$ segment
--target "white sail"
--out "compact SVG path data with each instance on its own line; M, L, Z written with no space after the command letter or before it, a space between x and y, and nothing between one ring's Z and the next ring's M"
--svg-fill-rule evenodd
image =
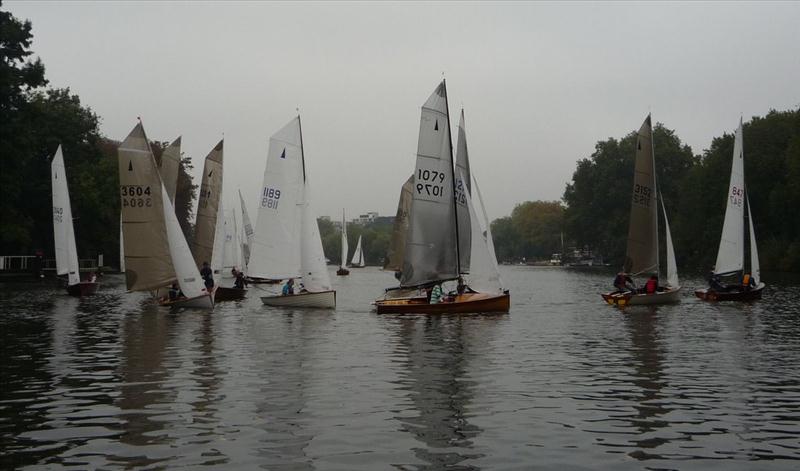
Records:
M245 266L249 263L250 255L250 248L252 247L254 232L241 192L241 190L238 191L241 209L244 234L246 238L242 244L242 254L244 262L241 267ZM238 233L238 226L237 231Z
M205 286L196 265L188 244L175 214L174 207L168 198L162 198L163 215L165 223L170 255L180 289L187 298L194 298L206 294ZM166 190L160 181L162 194L166 194Z
M667 287L674 288L679 287L679 281L674 249L668 219L662 196L661 201L665 224L666 238L667 262Z
M242 269L241 262L241 256L240 243L238 235L238 228L236 222L235 211L225 211L223 223L224 227L223 234L224 241L223 248L223 261L222 265L223 271L223 276L229 276L232 268Z
M359 235L357 245L353 256L351 262L351 266L360 267L365 267L365 262L363 253L362 242L362 237L363 236Z
M331 290L331 284L325 260L317 219L308 199L309 189L307 181L304 190L302 209L301 240L301 265L302 281L305 289L312 293Z
M471 195L471 175L465 127L465 122L464 111L462 107L458 128L458 137L456 151L455 184L455 191L456 209L458 229L458 245L459 251L460 269L462 273L470 273L471 236L472 236L470 217L470 213L466 201L465 194Z
M60 144L51 163L52 196L53 208L53 221L57 275L68 275L68 284L73 285L80 282L79 267L70 201L64 161Z
M718 274L724 274L743 270L744 254L744 181L742 126L741 119L735 135L730 181L727 196L725 218L718 252L714 270Z
M754 230L753 220L751 208L748 195L747 200L747 206L748 210L750 250L751 270L751 277L757 286L760 282L760 268L756 237Z
M470 257L471 268L468 278L468 284L473 290L489 293L503 293L503 286L494 252L493 241L491 235L490 226L476 181L472 186L476 191L480 205L481 215L478 215L474 201L469 192L465 192L465 201L469 210L471 238ZM462 181L467 179L462 173Z
M446 85L443 80L422 107L421 114L416 164L415 168L410 219L400 283L401 287L406 288L455 279L459 276L453 190L453 163Z
M247 275L271 279L284 279L296 277L300 274L300 207L303 190L303 169L301 149L300 122L299 115L270 138L269 149L259 201L257 225L253 238Z
M349 249L348 245L346 227L345 212L343 208L342 218L341 225L342 223L341 232L341 249L340 268L342 269L346 268L347 262L347 257Z
M224 261L224 253L226 238L225 231L226 229L225 224L224 211L221 205L218 209L216 219L212 253L210 262L210 266L215 285L219 284L225 272Z

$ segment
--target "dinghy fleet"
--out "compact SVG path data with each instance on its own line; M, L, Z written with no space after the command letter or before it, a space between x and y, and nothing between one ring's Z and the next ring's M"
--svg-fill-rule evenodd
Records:
M174 208L180 158L181 137L174 140L157 161L140 120L118 148L121 211L120 220L120 265L129 291L147 291L160 306L213 309L215 302L240 299L256 288L264 305L276 307L336 308L336 292L332 287L310 191L312 181L307 172L301 120L299 114L270 137L255 225L251 223L242 194L239 190L240 219L235 209L223 207L224 140L212 148L204 162L193 239L187 242ZM464 111L460 113L455 153L453 147L446 81L442 80L421 108L417 152L411 176L402 185L389 248L383 267L397 279L373 304L377 314L509 312L510 294L503 284L494 251L490 223L475 175L471 172ZM634 182L631 197L626 256L613 291L601 295L606 303L619 307L679 302L681 290L666 210L658 189L651 119L649 114L636 134ZM744 181L742 129L740 121L736 134L725 220L715 269L709 276L710 286L695 292L698 298L710 301L759 299L765 285L761 280L752 214ZM66 276L67 292L78 297L93 294L99 286L94 278L81 282L62 147L58 148L52 161L53 219L57 273ZM342 252L338 276L348 276L347 228L343 209L341 226ZM360 236L349 268L366 266ZM662 263L659 252L660 227L664 235L665 257ZM743 265L747 244L750 252L750 270ZM726 277L744 278L724 285ZM666 273L663 285L658 282L660 273ZM637 284L637 277L648 280Z

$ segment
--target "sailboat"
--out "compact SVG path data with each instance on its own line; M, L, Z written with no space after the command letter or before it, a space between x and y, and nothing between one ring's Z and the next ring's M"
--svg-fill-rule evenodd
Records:
M245 271L250 259L250 248L252 245L254 231L240 190L238 191L242 215L242 220L243 230L245 238L241 243L241 250L243 262L240 268Z
M292 294L261 297L265 305L276 306L335 308L336 293L331 287L317 221L309 200L310 190L305 164L300 116L297 116L271 137L265 170L256 230L254 235L249 266L250 276L268 280L285 280L301 278L304 288L297 290Z
M760 267L756 239L750 202L744 179L743 148L743 134L741 118L735 135L731 174L724 223L716 261L712 276L717 286L695 290L695 295L701 299L713 301L734 300L743 301L760 299L765 285L760 279ZM745 246L744 234L745 230L744 220L746 216L749 222L750 270L749 276L744 270ZM719 281L725 276L737 276L739 280L750 279L746 282L741 282L726 286Z
M149 291L155 296L158 290L177 283L182 294L173 299L159 299L159 303L166 306L213 308L213 297L205 288L161 178L141 122L139 122L119 147L119 170L126 273L126 286L129 291Z
M337 270L336 274L340 276L344 276L349 275L349 270L346 268L347 264L347 257L349 248L348 245L346 227L345 211L343 209L341 225L341 252L340 265Z
M507 292L481 292L467 287L463 280L462 263L470 259L472 254L460 253L467 250L461 231L473 233L472 224L464 228L463 216L459 215L458 207L467 208L471 204L463 165L457 165L459 177L454 176L453 154L446 85L444 79L422 107L416 164L411 190L411 201L399 280L401 286L388 289L386 295L374 303L378 313L447 313L508 312L511 298ZM428 290L448 281L458 280L457 292L443 298L441 302L432 301L429 295L413 294L421 290ZM392 255L397 258L396 249Z
M79 266L71 207L62 149L59 144L51 164L52 199L53 203L53 222L57 275L67 275L67 294L74 296L85 296L95 294L99 284L93 280L80 282Z
M362 235L359 235L356 247L350 264L351 268L362 268L366 266L364 256L362 244Z
M229 284L231 278L235 279L241 267L242 259L234 210L224 211L222 206L218 212L218 216L211 265L214 275L215 288L214 292L215 302L244 299L247 292L247 288L238 288L234 286L223 286L223 278Z
M635 158L635 167L626 256L622 271L633 276L657 276L659 272L658 215L658 203L660 199L665 224L667 259L667 279L666 285L649 294L640 290L620 292L616 291L602 294L602 298L609 304L622 307L628 305L647 305L679 302L680 288L675 257L667 215L662 199L658 198L651 118L649 114L638 131Z

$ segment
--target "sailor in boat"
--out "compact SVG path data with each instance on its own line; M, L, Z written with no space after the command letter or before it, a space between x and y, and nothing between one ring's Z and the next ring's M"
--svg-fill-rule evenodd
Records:
M208 262L204 261L203 264L201 271L200 269L200 274L205 283L205 287L208 289L212 288L214 285L213 273L210 267Z
M170 289L168 293L169 300L172 301L179 299L177 298L183 297L183 295L181 291L177 282L173 282Z
M293 295L294 293L294 279L290 278L283 287L282 290L282 295L286 296L289 295Z
M627 292L635 292L636 290L631 277L627 273L620 271L616 276L614 280L613 284L617 291L611 294L623 294Z
M751 289L756 287L756 286L755 282L750 273L746 273L743 275L742 284L742 290L745 291L750 291Z
M232 268L232 273L234 276L234 288L239 289L245 289L247 285L247 282L243 273L243 272L236 270L236 268Z
M97 278L97 277L96 273L93 272L88 276L87 281L91 283L95 283Z
M655 294L658 290L658 278L656 274L652 274L648 280L645 285L645 294Z

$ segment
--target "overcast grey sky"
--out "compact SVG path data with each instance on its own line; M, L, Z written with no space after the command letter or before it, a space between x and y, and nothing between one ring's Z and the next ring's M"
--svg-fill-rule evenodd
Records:
M241 188L253 218L270 136L292 118L300 107L313 203L320 215L336 216L344 206L350 216L372 210L393 216L401 184L413 172L421 106L446 73L454 132L459 108L464 105L471 162L492 219L509 214L515 204L528 200L560 199L579 159L590 156L598 139L622 136L638 127L649 111L700 154L720 133L733 131L739 119L800 106L800 2L618 3L429 3L37 2L4 2L4 8L33 22L34 52L44 60L51 86L69 87L102 118L101 131L110 138L123 140L140 115L150 138L169 141L182 134L184 152L193 157L198 175L204 157L225 132L225 206L236 204L235 190Z

